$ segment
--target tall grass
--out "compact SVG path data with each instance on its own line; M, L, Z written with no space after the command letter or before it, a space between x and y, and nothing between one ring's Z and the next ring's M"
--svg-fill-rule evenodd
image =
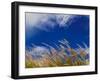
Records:
M58 49L55 48L45 43L41 43L44 45L49 48L46 48L50 50L48 51L44 51L37 56L35 53L34 55L34 53L36 46L34 46L30 49L32 50L26 50L25 55L25 67L28 68L44 67L52 67L67 66L73 66L88 65L89 63L89 49L85 43L83 43L84 47L83 49L79 44L77 49L73 49L69 44L68 41L66 41L65 39L61 41L59 41L59 46L55 44Z

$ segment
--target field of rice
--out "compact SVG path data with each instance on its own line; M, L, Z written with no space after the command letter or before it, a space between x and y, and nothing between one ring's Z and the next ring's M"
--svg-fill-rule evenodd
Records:
M26 50L25 53L25 67L28 68L32 68L47 67L56 67L67 66L65 67L69 66L73 66L88 65L89 63L89 49L85 43L83 43L84 47L83 47L79 45L77 45L77 49L72 48L68 43L66 40L62 40L64 41L59 41L59 45L56 45L57 49L45 43L41 43L44 45L42 46L33 45L33 46L30 50Z

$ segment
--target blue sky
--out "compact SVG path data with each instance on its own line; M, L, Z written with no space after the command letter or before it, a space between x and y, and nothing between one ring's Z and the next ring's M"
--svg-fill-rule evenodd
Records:
M42 46L42 43L46 43L54 47L56 47L55 44L59 45L59 42L57 41L61 40L66 39L69 43L72 48L77 48L77 44L81 45L82 47L83 45L83 41L89 48L89 16L87 15L80 15L60 14L44 13L30 13L26 12L25 15L25 42L26 48L28 48L32 46L32 44L39 45L37 46Z

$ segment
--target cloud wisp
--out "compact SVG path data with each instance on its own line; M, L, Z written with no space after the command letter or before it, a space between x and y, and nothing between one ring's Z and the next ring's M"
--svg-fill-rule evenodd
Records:
M29 27L27 28L31 27L35 27L41 30L48 31L49 31L56 27L56 25L59 25L57 27L67 27L75 20L76 16L74 15L68 15L62 14L64 15L60 14L54 14L40 13L27 13L25 14L26 20L26 27Z

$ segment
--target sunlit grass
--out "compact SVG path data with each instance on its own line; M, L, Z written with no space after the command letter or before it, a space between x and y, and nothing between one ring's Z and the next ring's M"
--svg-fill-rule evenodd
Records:
M76 49L71 48L71 47L65 39L62 41L58 41L60 42L59 46L57 46L59 50L58 50L53 47L49 45L44 43L44 45L48 46L50 50L49 51L48 53L46 52L43 53L45 54L41 54L40 57L36 57L36 59L34 55L33 57L31 53L34 53L34 50L28 51L27 49L25 56L26 54L25 59L25 67L28 68L43 67L52 67L67 66L74 66L87 65L89 64L89 48L82 48L81 46L77 46L79 47ZM36 47L31 48L33 49ZM88 55L88 58L85 57L87 57ZM86 45L84 46L86 47Z

